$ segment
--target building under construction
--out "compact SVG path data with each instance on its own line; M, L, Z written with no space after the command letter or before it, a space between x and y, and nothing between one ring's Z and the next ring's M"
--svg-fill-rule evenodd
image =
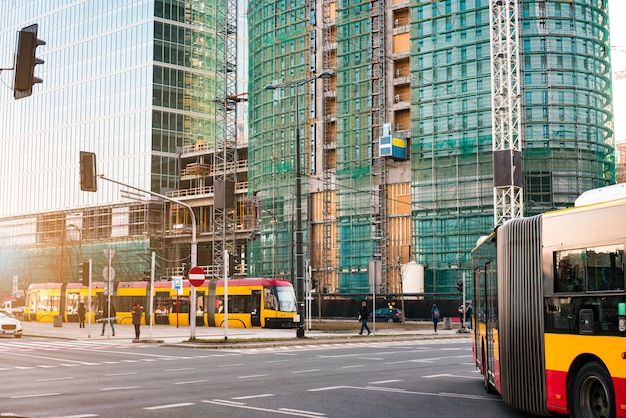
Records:
M149 13L141 16L112 4L110 15L77 2L58 7L32 0L0 12L0 57L9 57L14 50L14 32L39 18L40 35L48 44L38 49L46 63L35 70L45 83L35 86L32 98L14 101L10 91L0 96L0 112L7 117L1 146L0 258L4 263L0 284L19 274L22 289L31 281L76 281L79 261L94 259L94 280L102 280L107 261L103 251L114 250L115 281L139 280L150 267L150 252L158 252L157 276L179 275L191 261L192 211L198 240L197 262L211 278L223 277L226 251L237 256L231 274L296 279L296 260L302 255L316 291L334 294L424 292L451 294L468 267L469 255L478 237L492 231L501 208L494 187L494 151L501 138L513 137L517 144L511 155L523 156L514 165L515 214L530 214L571 205L580 192L614 182L613 125L607 6L603 0L541 1L458 0L424 1L252 1L247 5L248 41L240 18L244 12L236 0L128 1L124 7ZM98 156L98 173L182 202L193 210L141 193L121 197L119 186L99 180L97 193L79 192L78 151L94 151ZM296 232L296 140L300 138L302 230ZM303 254L297 254L297 232L303 233ZM240 63L249 50L249 71ZM77 24L57 25L58 16ZM330 80L316 77L332 72Z
M259 204L258 237L250 246L251 270L257 275L293 276L295 148L296 130L300 128L306 246L314 286L320 291L334 293L401 292L403 278L412 290L414 278L426 292L451 293L468 268L470 252L479 237L491 231L509 202L515 207L511 217L569 206L582 191L612 183L615 175L609 29L607 2L600 0L544 1L447 0L435 1L343 1L319 0L315 2L251 1L248 9L250 57L250 103L249 193ZM505 177L516 187L514 202L499 199L495 187L500 181L498 163L494 164L498 141L512 137L516 141ZM334 72L332 80L313 80L300 87L295 81L309 79L325 70ZM292 82L292 88L265 90L264 85ZM373 289L371 277L381 277L380 285ZM411 269L412 261L422 268Z

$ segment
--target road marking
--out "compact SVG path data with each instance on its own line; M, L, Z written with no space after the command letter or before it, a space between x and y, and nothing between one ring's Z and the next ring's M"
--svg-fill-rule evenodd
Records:
M237 363L235 364L231 364L219 365L218 368L227 367L235 367L242 366L246 365L242 363Z
M450 398L455 398L488 401L493 401L502 402L501 398L478 395L451 393L440 392L438 393L429 392L409 391L404 389L384 388L372 386L363 387L345 386L335 386L331 387L327 387L306 390L310 392L343 389L372 391L416 395Z
M311 414L315 416L326 416L326 414L325 413L321 413L309 411L300 410L285 408L280 408L277 410L282 411L297 413L306 414Z
M195 405L193 404L195 403L177 403L179 404L174 404L162 405L150 407L145 407L142 409L149 410L156 410L172 408Z
M258 411L269 412L280 414L306 417L313 418L317 418L321 416L326 416L325 414L321 414L317 412L307 411L301 411L281 408L277 409L271 409L255 407L250 406L243 404L236 404L231 402L220 400L204 400L201 402L211 404L224 406L228 406L236 408L246 409Z
M191 370L195 370L195 368L189 367L190 368L185 368L169 369L163 370L166 372L173 372L182 371Z
M98 389L101 391L112 391L117 390L136 389L141 387L139 386L121 386L117 387L111 387Z
M319 369L308 369L310 370L304 370L294 371L290 372L293 374L306 373L317 372L321 370Z
M60 377L58 378L53 378L39 379L35 379L36 382L44 382L51 381L68 380L72 380L75 378L73 377Z
M292 360L276 360L272 361L266 361L267 364L278 363L290 362Z
M247 396L233 397L232 399L238 400L251 399L255 398L272 397L276 395L272 394L260 394L258 395L251 395Z
M374 382L370 382L370 384L385 384L390 383L401 382L401 380L396 379L392 379L390 380L378 381Z
M328 387L325 387L313 389L306 390L309 392L313 392L330 390L334 390L344 388L344 386L332 386Z
M254 378L259 377L264 377L269 375L267 374L259 374L257 375L251 375L237 376L238 379Z
M15 399L30 398L40 397L55 396L60 395L60 393L44 393L40 394L24 395L19 396L15 396L11 397L11 399Z
M350 366L343 366L340 368L344 369L355 368L365 367L365 365L352 365Z
M432 378L445 377L458 378L467 379L482 380L483 378L484 377L468 376L459 375L447 374L436 374L438 375L433 375L421 376L424 378Z
M115 373L105 374L105 376L118 376L131 375L135 375L138 373L136 372L122 372L120 373Z
M188 381L176 382L173 384L181 385L185 384L189 384L204 383L208 381L209 380L198 380L194 381Z

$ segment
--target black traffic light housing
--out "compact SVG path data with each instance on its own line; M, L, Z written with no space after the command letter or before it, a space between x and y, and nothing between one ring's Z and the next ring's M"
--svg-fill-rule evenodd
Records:
M150 281L151 279L151 270L144 270L143 273L142 280L146 281Z
M36 48L41 45L45 45L46 42L37 38L38 25L34 24L21 29L18 33L18 39L15 57L14 86L14 98L18 99L30 96L32 93L32 86L36 83L42 83L43 80L34 76L34 69L36 65L45 63L43 60L35 56Z
M97 192L97 182L96 159L96 155L92 152L80 151L80 187L81 191Z
M457 292L462 294L463 292L463 283L462 281L458 281L456 284L456 286Z
M87 262L80 262L78 266L78 279L80 283L84 283L89 280L88 279L88 273L89 263Z

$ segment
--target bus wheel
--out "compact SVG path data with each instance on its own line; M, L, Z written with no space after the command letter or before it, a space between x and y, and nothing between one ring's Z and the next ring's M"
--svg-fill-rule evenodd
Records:
M608 418L615 417L615 412L614 407L615 403L613 389L610 376L604 367L597 362L591 362L583 366L576 376L573 388L572 398L572 412L574 417L604 417Z

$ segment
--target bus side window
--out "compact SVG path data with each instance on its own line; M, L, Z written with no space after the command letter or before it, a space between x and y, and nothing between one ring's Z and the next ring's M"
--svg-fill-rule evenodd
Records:
M584 291L585 274L586 272L584 260L585 258L583 250L568 250L564 251L558 251L553 253L555 286L555 292L579 292Z

